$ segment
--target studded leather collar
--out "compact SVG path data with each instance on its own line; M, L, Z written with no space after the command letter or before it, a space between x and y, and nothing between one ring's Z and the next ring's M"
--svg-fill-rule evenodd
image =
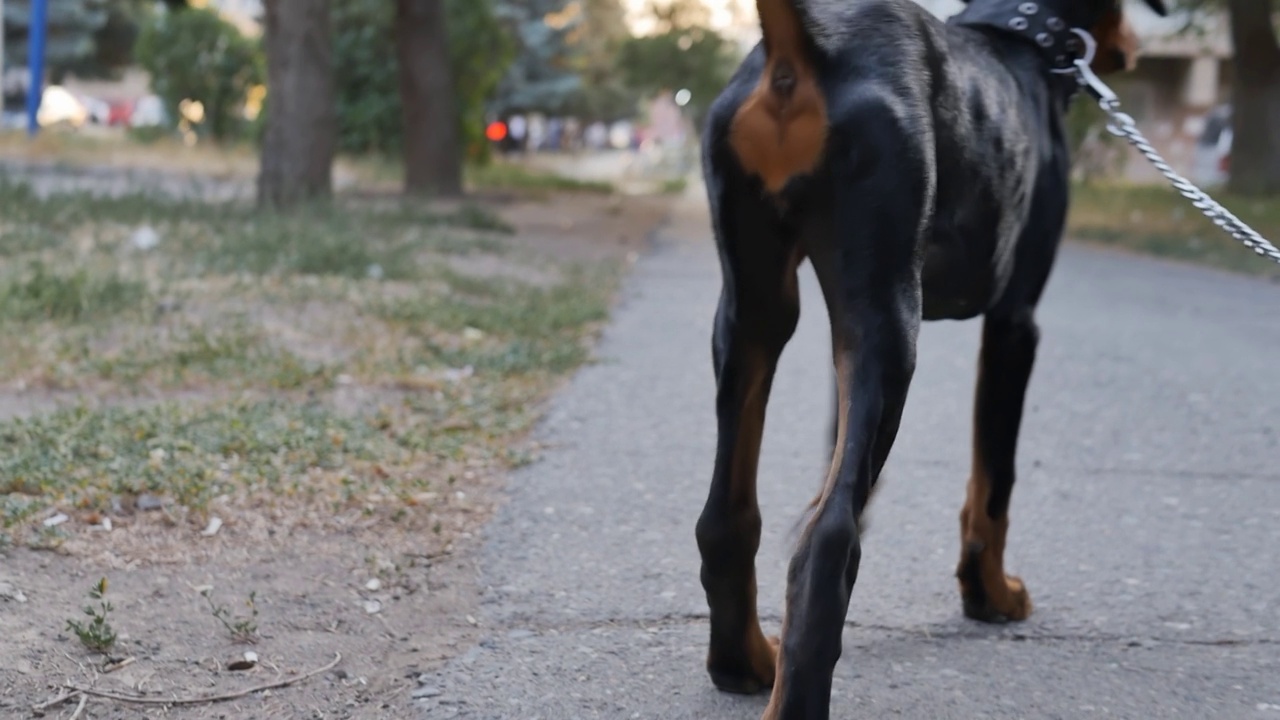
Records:
M1069 70L1077 58L1081 57L1085 51L1084 43L1074 32L1071 26L1053 10L1042 3L1029 0L1004 0L969 4L964 10L950 19L951 23L964 26L985 27L1021 37L1031 43L1038 51L1052 70Z

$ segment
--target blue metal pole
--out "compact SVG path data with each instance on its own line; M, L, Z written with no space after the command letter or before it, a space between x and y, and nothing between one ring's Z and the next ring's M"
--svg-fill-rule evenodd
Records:
M45 55L45 46L47 27L47 0L31 0L31 17L29 29L29 45L28 64L30 71L30 83L26 100L26 106L29 135L34 137L38 132L39 126L37 117L41 102Z

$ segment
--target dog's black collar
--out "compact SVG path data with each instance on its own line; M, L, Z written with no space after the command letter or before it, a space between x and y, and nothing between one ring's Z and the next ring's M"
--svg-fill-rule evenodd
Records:
M1022 38L1032 44L1053 71L1069 71L1076 60L1084 55L1086 50L1084 42L1073 30L1067 21L1042 2L1031 0L1002 0L968 5L949 21L955 24L965 26L989 28Z

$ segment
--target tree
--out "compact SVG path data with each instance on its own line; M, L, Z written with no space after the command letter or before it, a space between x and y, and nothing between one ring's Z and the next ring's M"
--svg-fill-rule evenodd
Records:
M223 19L214 10L191 9L178 12L164 12L142 30L135 51L138 62L150 75L152 90L162 98L171 118L179 117L179 105L185 100L199 101L204 108L204 120L198 125L207 129L215 140L224 140L233 136L242 123L239 114L250 88L263 82L263 60L259 42L243 36L237 28Z
M395 26L396 5L385 0L333 0L334 62L340 150L355 153L376 153L398 158L403 156L405 127L400 92ZM491 0L445 0L449 52L460 134L468 160L482 163L488 156L489 144L484 135L486 112L497 85L509 65L513 47L509 34L496 18Z
M1280 50L1275 23L1275 9L1272 0L1227 0L1235 53L1235 82L1233 104L1233 142L1229 190L1246 195L1280 194Z
M48 3L46 47L46 64L55 82L59 81L69 68L93 56L96 46L96 34L105 27L109 16L107 0L61 0ZM31 0L7 0L4 5L5 67L23 66L27 64L29 30L31 14Z
M616 68L630 86L649 93L686 89L690 91L689 109L696 125L700 128L711 103L728 82L736 59L733 44L706 25L709 19L705 7L697 0L682 0L666 6L652 5L656 29L654 34L630 39L621 47Z
M581 49L568 42L573 31L585 20L581 0L498 0L495 6L498 17L509 27L516 44L516 57L499 85L492 110L499 114L532 111L555 113L565 112L582 86L582 79L574 69L575 59L580 56Z
M444 0L396 0L397 29L396 39L400 92L404 122L405 152L405 188L407 192L450 196L461 195L463 157L459 133L457 102L451 72Z
M566 43L578 51L571 65L581 78L580 88L569 101L568 112L584 119L612 121L633 115L636 108L636 93L626 85L620 73L616 72L615 59L621 48L630 37L623 9L619 0L581 0L583 4L583 20L566 37Z
M327 0L264 0L264 12L268 89L266 125L261 154L257 201L264 206L287 207L307 199L330 196L332 192L332 166L336 142L336 128L329 5Z
M1234 75L1232 113L1233 141L1229 190L1244 195L1280 194L1280 48L1277 43L1276 6L1274 0L1181 0L1177 5L1185 12L1186 24L1184 31L1194 32L1205 15L1225 13L1230 24L1230 32L1234 50Z

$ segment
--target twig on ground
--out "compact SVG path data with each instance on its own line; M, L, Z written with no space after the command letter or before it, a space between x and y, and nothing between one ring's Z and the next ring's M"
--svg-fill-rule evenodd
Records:
M114 672L130 665L136 662L136 657L131 656L117 662L109 664L103 668L103 674L108 674Z
M49 700L32 706L32 711L39 712L48 709L65 702L73 698L80 693L77 691L72 690L61 694Z
M255 686L231 693L187 698L149 698L124 695L90 688L83 688L68 684L64 686L73 691L128 703L156 705L181 705L208 704L241 698L255 693L287 686L303 681L331 669L341 661L341 653L335 653L335 658L326 665L296 677Z
M89 697L87 694L79 693L80 700L75 710L67 720L74 720L80 716L86 705Z

